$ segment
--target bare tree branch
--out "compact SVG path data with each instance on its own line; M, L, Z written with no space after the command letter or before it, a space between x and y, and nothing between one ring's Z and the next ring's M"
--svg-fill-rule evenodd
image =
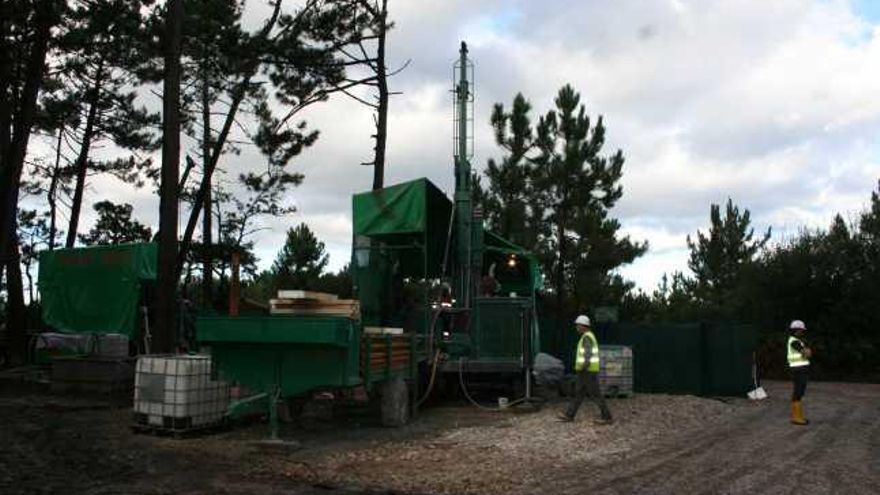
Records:
M407 59L407 60L402 66L395 70L387 74L388 77L392 77L396 75L401 72L408 67L411 62L411 59ZM397 93L394 94L403 94L399 92Z

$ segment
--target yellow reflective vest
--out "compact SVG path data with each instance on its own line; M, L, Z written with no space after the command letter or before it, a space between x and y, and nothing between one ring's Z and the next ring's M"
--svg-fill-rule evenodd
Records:
M586 358L584 348L584 339L588 339L590 341L591 351L587 372L598 373L600 369L599 347L598 342L595 336L591 331L586 331L578 341L576 356L575 369L578 372L582 371L586 365Z
M801 352L796 350L791 346L795 342L799 342L804 348L806 346L803 341L793 336L789 336L787 346L787 359L789 366L793 368L796 367L808 366L810 363L808 358Z

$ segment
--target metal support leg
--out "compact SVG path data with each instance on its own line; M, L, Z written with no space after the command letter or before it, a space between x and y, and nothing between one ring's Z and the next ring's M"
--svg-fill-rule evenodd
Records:
M269 407L270 438L273 441L279 440L279 428L278 407L278 403L281 392L281 388L276 386L270 396L268 401Z

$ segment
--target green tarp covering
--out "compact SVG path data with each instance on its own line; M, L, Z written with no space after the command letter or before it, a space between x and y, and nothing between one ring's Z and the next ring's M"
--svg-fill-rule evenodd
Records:
M354 235L370 236L411 233L419 233L448 224L452 204L440 190L429 181L423 178L372 191L358 194L353 197Z
M447 240L452 203L441 191L428 180L423 178L377 190L358 194L353 197L353 227L356 249L360 238L367 238L398 250L408 246L412 251L401 256L400 272L411 277L435 277L439 275Z
M354 238L352 268L364 323L370 325L389 325L403 317L395 314L395 307L401 305L402 290L392 286L403 278L421 279L439 277L442 265L444 250L446 246L452 203L439 189L426 179L419 179L352 196Z
M38 286L41 298L42 316L46 324L63 333L120 333L133 337L138 327L138 303L140 298L142 281L156 280L157 248L156 244L130 244L126 245L103 246L45 251L40 254Z

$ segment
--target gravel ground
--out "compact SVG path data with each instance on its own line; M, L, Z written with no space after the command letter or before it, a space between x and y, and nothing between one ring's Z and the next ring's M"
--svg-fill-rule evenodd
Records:
M739 414L731 415L711 426L675 435L649 445L639 453L605 469L596 466L580 465L559 473L554 484L554 492L561 494L600 493L624 493L659 494L672 493L799 494L880 494L880 384L810 383L803 405L811 424L803 428L788 424L790 384L770 381L765 387L771 395L770 399L743 409Z
M595 407L587 403L575 423L557 423L554 418L563 403L550 404L537 414L487 413L463 406L429 408L411 425L398 429L380 428L366 411L354 411L332 420L314 418L284 429L284 436L302 441L303 449L293 452L255 450L252 441L266 436L266 425L255 424L203 437L184 440L131 434L129 410L93 401L11 392L0 385L0 493L144 493L228 493L348 494L361 493L562 493L880 493L880 385L810 384L804 406L813 423L807 428L787 424L787 383L767 383L771 398L758 404L739 399L725 401L684 396L647 395L609 401L616 422L609 426L594 426Z
M598 416L594 406L586 402L574 423L560 423L555 419L563 404L552 404L537 413L526 414L481 412L470 409L465 412L475 424L456 425L454 417L462 411L455 409L430 411L431 415L445 418L432 436L402 440L378 441L328 451L316 456L314 451L273 460L278 470L292 476L313 479L319 472L321 481L333 483L348 483L410 492L453 493L463 494L532 493L551 483L560 470L573 465L599 465L612 463L631 455L658 438L680 431L699 427L734 415L747 406L746 401L735 400L730 403L686 396L640 395L634 398L610 400L609 405L615 416L615 424L608 426L595 426L592 420Z

